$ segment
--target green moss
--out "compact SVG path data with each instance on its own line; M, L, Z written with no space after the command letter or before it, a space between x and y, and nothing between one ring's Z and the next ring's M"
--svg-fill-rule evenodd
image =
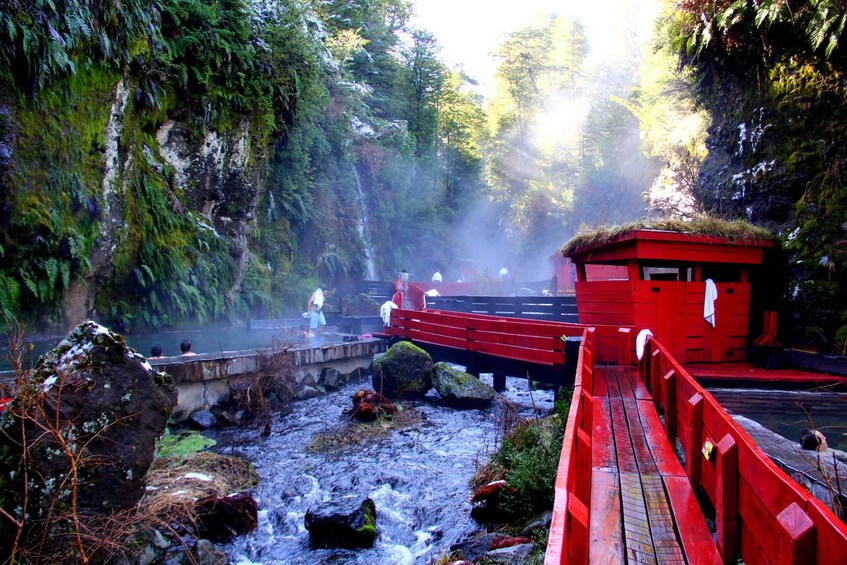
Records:
M576 235L560 249L564 255L571 256L583 249L605 243L624 234L641 229L674 231L687 234L721 237L731 241L746 241L773 240L773 235L768 230L741 220L730 221L711 216L699 216L688 221L667 219L659 220L640 221L621 225L599 227L589 230L582 231Z
M376 512L375 505L372 499L368 498L363 504L364 512L364 524L360 527L356 529L357 534L367 539L374 539L376 535Z
M216 444L215 440L206 437L196 432L192 431L181 433L177 435L172 435L168 429L160 442L159 449L157 453L157 457L162 458L166 457L183 456L202 451Z

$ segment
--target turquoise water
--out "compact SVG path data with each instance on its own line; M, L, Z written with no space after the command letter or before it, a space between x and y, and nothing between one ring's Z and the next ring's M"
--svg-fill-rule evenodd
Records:
M270 330L252 330L244 326L236 326L213 328L204 328L150 332L132 332L124 334L127 344L138 352L146 356L150 355L150 349L156 342L162 346L164 356L180 356L180 343L187 338L192 344L192 351L199 354L226 351L248 350L271 347L274 343L281 344L303 344L307 342L299 328L298 322L292 322L290 327ZM30 358L30 365L34 365L38 357L56 346L66 336L55 336L32 341L33 351ZM333 338L333 334L317 335L307 341L311 345L318 345ZM9 366L7 348L3 345L0 362L0 370L7 370Z

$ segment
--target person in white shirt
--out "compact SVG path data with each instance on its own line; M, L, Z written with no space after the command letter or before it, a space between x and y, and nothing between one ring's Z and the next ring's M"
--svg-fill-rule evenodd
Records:
M322 334L325 330L326 326L326 320L323 312L322 311L326 294L328 293L328 289L323 289L319 288L313 292L309 299L307 309L310 321L309 328L310 331L319 330Z
M440 270L436 269L435 273L432 276L432 282L435 284L441 284L443 280Z

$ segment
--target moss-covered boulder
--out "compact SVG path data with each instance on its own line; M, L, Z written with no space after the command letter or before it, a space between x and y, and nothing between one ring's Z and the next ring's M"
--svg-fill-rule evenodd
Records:
M347 496L328 506L317 509L309 509L305 516L305 525L310 535L311 544L315 547L324 548L355 548L372 547L376 537L376 511L373 499L367 498L355 507L355 497Z
M390 398L410 398L423 395L432 387L430 374L434 363L428 353L410 342L402 341L395 344L383 355L374 361L372 382L374 390Z
M157 446L177 399L177 389L165 374L155 372L142 356L126 346L124 338L93 322L79 324L55 349L41 357L32 373L19 378L13 404L3 417L4 434L0 434L0 441L8 450L15 451L22 445L28 446L25 468L9 469L14 477L29 477L26 501L29 516L42 518L69 510L75 502L77 511L95 514L105 514L135 506L145 491L145 476L154 458Z
M455 368L444 362L439 362L433 366L431 379L433 386L446 404L459 408L482 408L490 405L496 394L493 388L482 382L476 377L459 369Z

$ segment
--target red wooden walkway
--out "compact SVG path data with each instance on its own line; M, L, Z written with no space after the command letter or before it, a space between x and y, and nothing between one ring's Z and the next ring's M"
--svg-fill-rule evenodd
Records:
M457 313L393 310L388 333L393 336L510 359L559 366L565 360L560 337L582 334L574 389L556 481L556 495L545 564L576 563L737 563L740 557L746 563L847 563L847 527L822 503L782 472L713 398L655 339L648 340L643 361L633 366L634 328L594 327ZM705 513L714 518L714 533L707 528Z

